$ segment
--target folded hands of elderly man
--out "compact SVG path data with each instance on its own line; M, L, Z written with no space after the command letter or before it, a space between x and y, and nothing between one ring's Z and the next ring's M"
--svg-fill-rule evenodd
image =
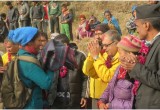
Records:
M136 64L138 62L138 58L136 54L135 56L133 53L130 53L130 54L126 56L123 58L119 59L121 63L121 66L125 69L129 71L133 69L133 68Z

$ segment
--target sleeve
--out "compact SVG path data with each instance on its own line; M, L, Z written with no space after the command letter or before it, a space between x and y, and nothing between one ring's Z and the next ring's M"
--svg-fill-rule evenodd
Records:
M58 18L61 14L61 8L59 4L58 3L58 7L57 11L58 10L57 16Z
M27 3L25 3L25 7L27 12L25 13L24 17L27 17L28 16L30 11L29 7Z
M98 59L93 63L95 70L99 78L103 81L109 83L113 76L116 69L119 65L119 63L118 62L114 64L113 64L111 68L107 68L105 64L105 61L102 55L100 55Z
M67 20L66 18L67 23L71 22L73 19L73 14L69 12L69 16Z
M50 17L50 2L48 5L48 14Z
M120 27L118 22L113 16L112 22L113 24L116 28L118 32L122 35Z
M44 14L44 9L42 5L40 5L42 14L42 19L44 18L45 12Z
M48 70L47 72L44 72L42 68L41 68L35 64L28 62L23 61L19 61L19 65L20 69L21 70L23 75L27 78L34 82L36 84L42 89L44 89L49 90L51 86L53 81L53 77L54 73Z
M156 70L158 71L152 70L144 65L143 65L139 63L137 63L130 73L129 72L130 77L138 80L143 84L150 87L151 88L155 89L160 90L160 69ZM156 67L157 65L159 69L160 67L160 65L155 63L155 65L152 65ZM160 62L159 60L158 62Z
M31 7L30 10L30 17L32 21L33 18L33 7Z
M87 21L85 29L87 30L85 31L89 31L90 29L90 25L88 21Z
M15 21L18 21L19 17L19 13L17 8L15 8Z
M85 57L84 54L81 58L81 65L79 65L81 69L82 79L82 92L81 97L85 98L88 97L89 97L87 91L88 93L87 89L88 89L87 85L88 79L89 78L85 75L84 74L82 71L83 63L85 61Z
M97 78L98 78L97 74L93 65L94 61L92 57L91 58L90 53L84 62L83 67L82 69L84 74L91 77L96 79Z

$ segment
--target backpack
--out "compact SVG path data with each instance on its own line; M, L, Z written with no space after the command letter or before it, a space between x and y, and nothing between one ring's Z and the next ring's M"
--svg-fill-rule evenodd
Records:
M2 101L4 105L4 106L7 110L8 108L11 109L11 108L13 109L17 109L24 108L24 107L29 99L30 99L31 93L32 92L31 89L27 88L23 83L19 77L18 66L18 60L21 60L33 63L38 65L39 67L40 65L39 61L35 58L28 56L16 56L15 59L12 60L9 64L6 71L5 72L3 77L1 89L2 97Z

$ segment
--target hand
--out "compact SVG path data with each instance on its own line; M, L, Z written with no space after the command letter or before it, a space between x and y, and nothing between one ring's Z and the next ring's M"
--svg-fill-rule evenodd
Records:
M84 98L81 98L81 102L80 103L81 107L85 107L87 102L88 101Z
M136 64L138 61L138 60L137 56L132 53L131 53L122 59L120 59L121 65L123 68L129 71L133 69L133 68Z
M88 45L88 50L93 58L99 55L99 54L101 50L101 48L98 42L98 40L93 40L95 41L91 41Z
M109 105L107 102L107 104L101 103L100 102L99 109L108 109Z
M0 74L3 73L4 73L5 69L6 71L5 67L0 66Z

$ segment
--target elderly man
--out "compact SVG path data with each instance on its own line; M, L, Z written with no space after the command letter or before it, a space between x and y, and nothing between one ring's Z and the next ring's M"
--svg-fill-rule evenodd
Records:
M106 88L114 73L119 64L119 62L118 58L119 54L117 52L118 49L116 45L120 40L120 34L115 30L110 30L108 31L102 35L101 36L102 42L101 46L102 44L103 49L101 48L99 44L100 44L97 40L93 41L91 41L88 45L89 54L85 61L83 67L83 73L91 77L90 82L90 96L92 99L92 109L97 109L97 100L99 99L103 92Z
M140 39L145 40L145 42L148 47L142 47L141 52L145 51L143 55L147 55L142 57L147 60L143 63L145 64L141 64L138 62L136 62L136 56L135 56L132 54L129 55L131 56L127 56L123 59L127 59L123 62L123 65L122 66L126 69L131 71L129 74L130 77L135 79L139 81L139 88L138 88L135 100L135 108L138 109L160 109L160 97L159 99L160 93L160 67L160 20L160 4L154 4L150 5L146 5L138 6L136 9L136 18L135 22L137 27L137 31L139 35ZM150 52L149 49L147 49L150 48Z

